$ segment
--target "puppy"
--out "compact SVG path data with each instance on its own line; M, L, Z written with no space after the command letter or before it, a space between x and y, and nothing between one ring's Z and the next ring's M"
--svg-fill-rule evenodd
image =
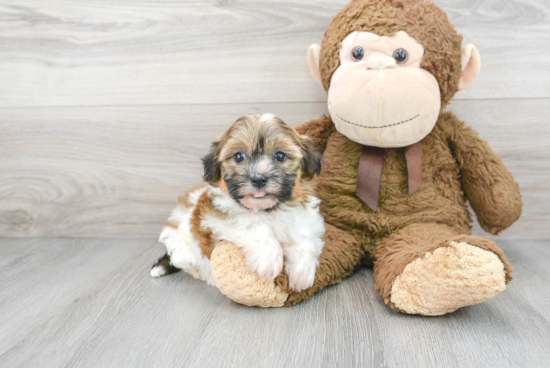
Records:
M231 241L242 251L249 269L264 280L272 280L281 272L284 258L289 278L289 287L298 292L312 287L323 246L324 222L319 212L320 200L313 195L309 180L320 173L321 167L320 155L314 151L312 142L276 117L270 114L244 116L236 121L212 146L211 152L203 159L205 185L195 188L179 199L162 231L159 241L165 245L167 252L153 267L150 273L152 277L158 277L181 269L213 286L209 260L213 249L220 240Z

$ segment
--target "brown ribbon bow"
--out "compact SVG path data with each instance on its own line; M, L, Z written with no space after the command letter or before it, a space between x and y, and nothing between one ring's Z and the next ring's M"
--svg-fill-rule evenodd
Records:
M358 169L358 177L356 195L370 208L376 213L379 199L380 184L385 152L385 148L363 146ZM420 189L422 181L422 145L420 141L410 146L404 148L404 152L407 165L409 196Z

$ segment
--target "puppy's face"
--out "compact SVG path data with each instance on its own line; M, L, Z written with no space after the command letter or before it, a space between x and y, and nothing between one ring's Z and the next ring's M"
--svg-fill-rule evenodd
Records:
M321 168L320 155L314 152L312 143L307 137L299 135L295 130L271 114L262 115L248 115L237 120L223 136L212 144L212 152L203 159L204 164L205 180L227 192L236 201L248 209L254 211L274 209L278 204L291 200L295 191L299 190L301 181L311 179L315 174L319 174Z

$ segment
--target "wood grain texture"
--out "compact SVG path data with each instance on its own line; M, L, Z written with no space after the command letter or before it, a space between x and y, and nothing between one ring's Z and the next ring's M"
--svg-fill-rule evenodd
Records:
M173 366L196 367L282 367L292 366L333 367L539 367L547 365L550 352L550 273L547 266L550 250L549 241L499 241L515 269L513 281L504 292L489 301L440 317L422 317L399 314L385 306L375 290L371 269L363 269L341 284L324 290L298 306L274 309L249 308L231 302L212 287L181 273L158 279L151 279L147 274L152 261L163 252L153 239L0 239L0 360L5 367L166 367Z
M207 152L210 142L223 132L238 117L247 113L273 112L289 123L295 126L326 113L326 103L299 103L292 104L157 106L124 107L22 108L2 109L3 119L0 124L0 156L0 236L156 237L177 197L200 182L202 174L200 157ZM550 130L547 119L550 114L550 99L526 99L522 100L456 101L450 107L458 116L476 129L503 159L520 184L525 204L523 217L501 236L508 238L548 238L550 233L548 225L550 202L550 153L547 143L550 139ZM476 226L475 234L485 234Z
M316 102L325 100L325 93L310 74L306 60L306 50L311 43L319 43L331 18L348 0L326 1L178 1L166 0L116 1L4 0L0 6L0 106L82 106L294 102ZM482 56L482 73L473 87L457 95L458 99L550 97L550 90L545 82L550 79L550 3L544 0L436 0L468 42L476 44Z
M208 1L142 0L129 2L117 1L7 0L0 3L0 209L0 236L131 237L155 237L177 196L201 181L200 156L206 153L209 143L238 117L250 113L274 112L295 127L326 112L326 94L309 73L304 52L311 42L319 42L331 16L348 1ZM545 143L550 139L548 124L550 99L548 51L550 47L550 4L541 0L437 0L460 32L480 49L484 65L478 81L468 90L458 93L451 109L480 132L500 154L521 185L525 203L524 214L520 221L502 235L507 238L548 238L550 214L550 152ZM474 233L484 234L476 225Z
M115 236L132 237L141 236L156 237L177 197L202 181L202 165L200 159L206 153L211 142L225 131L238 117L248 113L272 111L290 123L297 124L318 116L325 104L283 104L279 105L163 106L90 108L77 107L73 108L4 109L0 129L7 134L0 134L0 178L0 236Z

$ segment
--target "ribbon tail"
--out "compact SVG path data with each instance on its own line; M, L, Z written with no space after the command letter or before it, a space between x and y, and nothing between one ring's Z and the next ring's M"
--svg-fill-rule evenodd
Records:
M376 147L363 146L361 157L359 162L356 194L367 206L376 213L379 199L380 184L385 151L385 149Z
M408 183L409 195L411 195L419 190L421 186L422 182L422 158L423 154L421 141L411 145L404 148L404 152L407 165L408 177Z

